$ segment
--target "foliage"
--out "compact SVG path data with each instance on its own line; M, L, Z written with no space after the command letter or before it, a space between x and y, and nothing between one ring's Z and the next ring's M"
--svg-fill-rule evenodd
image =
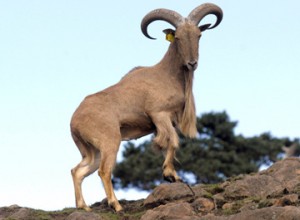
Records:
M197 123L198 137L195 139L188 139L180 135L180 150L178 150L176 156L180 163L175 164L179 175L186 181L191 183L195 182L200 183L217 183L231 176L246 173L256 172L263 165L269 165L279 159L279 155L283 153L282 146L289 146L294 142L286 138L278 138L274 137L269 133L264 133L258 136L250 137L245 137L241 135L235 135L234 130L238 122L231 121L227 113L223 112L217 113L212 112L204 114L199 118L197 118ZM164 158L161 154L153 152L150 140L136 146L130 142L125 146L123 154L124 160L116 165L114 173L114 185L117 187L136 187L140 189L149 190L162 182L162 166Z

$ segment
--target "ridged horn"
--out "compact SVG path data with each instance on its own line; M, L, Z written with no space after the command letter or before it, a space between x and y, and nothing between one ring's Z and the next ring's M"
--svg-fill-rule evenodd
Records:
M176 29L184 20L184 18L178 13L172 10L164 9L157 9L148 13L143 19L141 23L141 29L143 34L147 37L151 39L156 39L149 35L147 29L149 24L154 21L158 20L162 20L167 22L174 26Z
M215 15L217 18L217 19L214 25L208 28L209 29L215 28L215 27L219 25L222 20L223 16L223 13L221 8L214 4L208 3L204 4L203 4L197 7L189 14L188 19L194 23L196 25L198 25L205 16L211 14Z

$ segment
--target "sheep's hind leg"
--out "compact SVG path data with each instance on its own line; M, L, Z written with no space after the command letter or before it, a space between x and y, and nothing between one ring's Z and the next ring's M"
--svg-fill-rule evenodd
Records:
M122 138L116 138L116 136L112 135L111 136L112 138L105 140L111 140L107 142L102 145L102 143L100 147L101 155L100 165L99 168L98 173L102 181L109 205L113 207L117 212L121 211L123 209L116 197L114 191L111 179L112 173L116 160L117 154L119 147L121 141L119 140Z
M82 185L83 179L91 174L97 170L99 166L99 151L91 146L89 146L81 141L76 137L73 134L73 138L80 151L82 155L82 161L74 168L71 171L73 179L74 187L75 191L76 205L77 208L81 208L87 211L91 211L90 207L87 206L84 200L82 193Z
M178 149L179 141L178 136L174 127L173 126L168 113L158 113L160 114L153 115L151 116L154 123L156 127L157 132L157 136L155 137L154 142L157 145L162 147L162 149L167 153L163 154L165 155L165 160L163 164L163 175L164 179L170 182L177 182L181 181L180 177L178 176L176 172L173 164L175 155L175 151L177 147Z

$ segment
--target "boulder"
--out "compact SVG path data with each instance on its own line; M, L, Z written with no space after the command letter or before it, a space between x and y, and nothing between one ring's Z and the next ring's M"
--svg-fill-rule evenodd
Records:
M16 212L9 216L9 219L21 220L28 219L29 216L31 215L32 211L31 209L25 208L19 208Z
M278 162L266 170L253 175L247 175L243 178L232 182L225 188L224 195L227 198L232 199L236 199L250 197L266 198L270 197L274 197L294 192L297 193L300 191L300 162L299 158L289 158Z
M147 207L154 207L158 206L162 204L166 204L173 201L178 200L189 200L193 198L194 194L193 190L186 184L182 183L173 183L171 184L162 184L154 189L154 191L145 199L144 204Z
M192 204L193 207L195 211L200 212L208 212L212 211L215 207L215 203L210 199L206 198L197 198Z
M198 217L195 212L193 207L189 203L185 202L181 202L183 203L171 203L164 205L162 205L151 210L149 210L142 216L141 220L188 220L195 219Z

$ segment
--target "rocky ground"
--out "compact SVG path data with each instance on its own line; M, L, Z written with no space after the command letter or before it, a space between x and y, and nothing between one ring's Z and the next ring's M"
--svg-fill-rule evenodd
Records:
M50 220L54 219L63 220L102 220L118 219L135 220L139 219L144 220L164 219L177 220L263 220L295 220L300 219L300 158L289 158L276 163L267 170L257 173L237 176L219 184L207 185L198 185L190 187L183 183L163 184L155 188L153 192L144 200L132 201L120 201L125 209L123 213L115 213L111 208L107 206L105 201L93 204L93 212L87 212L70 208L59 211L48 212L40 210L35 210L14 205L9 207L4 207L0 208L0 220Z

